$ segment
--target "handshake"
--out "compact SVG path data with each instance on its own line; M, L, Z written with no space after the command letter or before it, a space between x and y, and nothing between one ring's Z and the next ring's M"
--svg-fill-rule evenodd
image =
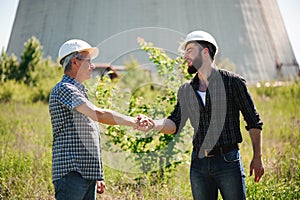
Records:
M133 127L135 130L144 131L142 132L147 132L152 129L155 128L155 123L153 119L145 115L141 114L139 114L139 116L138 114L134 120L134 124Z

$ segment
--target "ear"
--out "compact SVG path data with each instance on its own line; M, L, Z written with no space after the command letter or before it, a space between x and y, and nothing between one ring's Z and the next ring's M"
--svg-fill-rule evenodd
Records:
M203 50L204 52L209 54L209 49L208 48L204 48Z
M75 64L76 66L76 58L74 56L71 60L72 64Z
M208 48L204 48L203 51L203 55L210 57L209 49Z

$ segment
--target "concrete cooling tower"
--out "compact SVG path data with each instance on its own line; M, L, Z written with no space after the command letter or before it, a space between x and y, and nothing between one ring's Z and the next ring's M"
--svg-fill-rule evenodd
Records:
M178 46L188 32L195 30L204 30L212 34L217 41L220 49L217 59L220 61L227 60L235 65L233 70L245 77L248 82L277 80L298 75L298 65L286 32L276 0L169 0L110 0L63 0L20 0L7 51L20 56L24 48L24 42L32 36L37 37L43 46L45 56L50 56L56 62L58 49L62 43L71 38L77 38L85 40L91 44L99 47L100 55L95 62L108 63L112 65L122 65L132 57L136 58L141 65L150 65L145 52L141 51L136 38L141 37L166 51L171 57L178 55Z

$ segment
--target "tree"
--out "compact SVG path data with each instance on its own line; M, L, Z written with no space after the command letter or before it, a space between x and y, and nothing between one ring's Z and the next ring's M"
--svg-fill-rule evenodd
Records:
M19 64L16 56L13 53L10 57L4 50L4 48L1 53L0 62L0 83L2 83L8 80L10 80L14 79L15 75L17 72L17 71Z
M25 42L24 47L25 47L23 52L22 52L20 65L18 70L18 74L16 76L16 80L19 81L24 81L24 83L28 85L33 84L34 84L34 79L33 75L35 71L37 65L39 64L43 57L43 53L42 50L43 48L37 38L33 36L34 37L29 38L27 42Z

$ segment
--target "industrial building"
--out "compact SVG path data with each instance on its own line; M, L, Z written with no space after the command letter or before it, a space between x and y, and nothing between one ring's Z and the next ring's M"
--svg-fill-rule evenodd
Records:
M276 0L182 0L88 0L83 1L79 0L20 0L7 51L20 56L25 41L32 36L37 37L43 46L45 56L50 56L55 62L60 45L68 39L77 38L85 40L100 49L100 55L97 59L96 63L108 63L112 65L122 65L133 56L142 66L151 65L147 58L146 52L141 51L136 38L141 37L166 51L172 57L178 55L178 46L188 32L195 30L204 30L211 33L217 40L220 50L217 58L220 62L225 59L234 64L234 71L245 77L248 82L266 81L287 79L297 75L299 68L287 34Z

